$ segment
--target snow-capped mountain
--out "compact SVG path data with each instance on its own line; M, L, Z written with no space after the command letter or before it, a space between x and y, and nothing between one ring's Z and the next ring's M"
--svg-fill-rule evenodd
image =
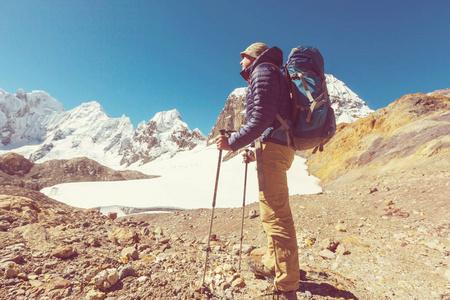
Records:
M126 145L124 144L120 152L122 156L121 164L129 165L138 162L144 164L153 160L163 155L167 155L174 156L178 151L191 150L200 144L205 144L206 137L198 129L190 130L187 124L183 122L178 111L176 109L169 111L157 113L148 123L141 122L134 133Z
M334 109L337 123L353 123L356 119L366 117L374 111L368 107L364 101L355 93L349 88L345 84L345 83L330 74L326 74L326 83L331 102L332 108Z
M334 108L337 123L351 123L360 118L365 117L373 112L360 97L344 84L346 83L339 80L332 75L326 73L326 83L333 110ZM246 88L236 88L229 96L222 111L219 115L216 124L212 129L208 136L208 144L212 143L212 138L219 134L219 129L234 130L239 130L244 123L245 125L245 100Z
M26 94L21 88L14 96L0 89L0 154L11 150L39 163L53 159L68 159L76 157L88 157L105 165L118 168L128 166L135 163L142 164L164 155L174 156L179 151L189 150L200 144L204 143L206 137L197 129L191 131L176 109L170 111L157 113L149 122L141 122L136 131L128 117L114 118L108 116L99 103L94 101L83 104L66 112L62 104L45 92L41 91L34 91Z
M68 159L76 157L87 157L107 166L117 168L141 165L163 156L171 157L182 151L190 150L200 144L205 144L206 138L198 129L191 131L176 109L158 113L148 122L142 121L135 130L128 117L113 118L107 115L99 103L94 101L83 104L66 112L63 105L44 91L34 91L28 94L20 88L14 96L0 89L0 155L11 150L39 163L54 159ZM326 79L328 90L338 123L346 122L350 123L373 112L360 97L332 75L327 74ZM245 96L246 88L238 88L233 91L228 98L225 105L208 137L210 139L218 134L218 129L238 130L245 122Z
M30 141L42 142L45 138L46 130L42 125L42 121L55 113L60 113L65 111L63 105L53 98L47 93L43 91L35 91L27 94L23 89L19 89L15 95L6 92L0 89L0 146L12 144L18 145L21 143L26 143Z

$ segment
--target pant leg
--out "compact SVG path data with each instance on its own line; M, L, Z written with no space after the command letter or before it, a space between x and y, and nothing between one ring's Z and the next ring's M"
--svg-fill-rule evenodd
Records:
M292 148L272 143L266 143L262 145L262 160L265 183L265 189L259 195L261 218L264 229L268 237L268 252L265 257L263 263L270 269L276 271L275 285L278 290L285 291L298 290L300 273L299 269L298 250L295 228L289 203L289 194L287 182L287 171L290 167L293 161L295 152Z

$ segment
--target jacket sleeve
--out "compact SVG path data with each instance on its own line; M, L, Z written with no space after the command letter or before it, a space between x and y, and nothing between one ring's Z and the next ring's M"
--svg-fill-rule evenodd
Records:
M256 67L250 78L250 93L252 93L252 103L247 103L249 112L247 115L247 122L239 131L229 138L228 142L232 150L235 151L249 144L261 135L275 120L280 96L280 79L279 70L276 70L272 65L261 65Z

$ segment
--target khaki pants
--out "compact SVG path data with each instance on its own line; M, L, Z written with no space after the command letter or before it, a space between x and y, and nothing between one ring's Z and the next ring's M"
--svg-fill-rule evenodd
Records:
M259 191L260 210L262 223L268 238L268 251L265 256L263 262L269 269L275 271L276 275L274 282L276 289L282 291L290 291L299 289L299 283L300 273L299 268L298 249L295 229L289 202L289 196L286 171L290 168L294 158L295 152L292 148L272 143L261 144L262 150L262 161L265 186L264 191Z

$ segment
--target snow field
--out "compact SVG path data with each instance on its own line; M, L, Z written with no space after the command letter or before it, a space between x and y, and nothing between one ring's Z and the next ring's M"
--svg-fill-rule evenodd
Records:
M117 211L119 216L125 214L116 206L139 207L173 207L186 209L205 208L212 208L219 152L214 145L209 147L199 146L190 151L179 153L173 158L161 158L140 167L136 166L130 167L144 173L161 176L155 179L103 182L67 183L45 188L41 191L46 195L72 206L84 208L103 207L102 212ZM243 197L245 166L240 155L221 163L216 200L216 207L242 207ZM288 174L288 180L290 195L318 193L322 191L317 178L308 175L303 159L297 156ZM255 168L255 163L250 163L248 168L246 204L258 201L257 174Z

